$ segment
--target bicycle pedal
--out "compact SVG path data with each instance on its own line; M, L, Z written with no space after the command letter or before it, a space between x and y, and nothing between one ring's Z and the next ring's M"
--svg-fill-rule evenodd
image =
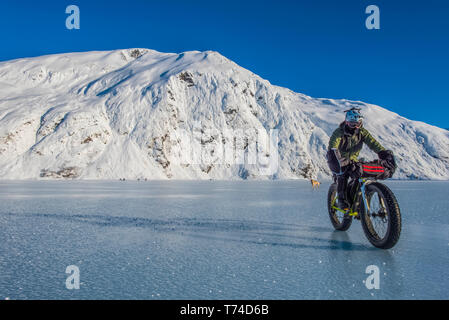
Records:
M354 212L350 214L354 219L360 220L360 214L359 216L358 212Z

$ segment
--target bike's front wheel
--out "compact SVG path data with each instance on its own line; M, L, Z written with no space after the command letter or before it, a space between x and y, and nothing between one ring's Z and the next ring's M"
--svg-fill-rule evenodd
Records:
M330 186L328 193L328 209L329 215L331 222L335 229L340 231L344 231L348 230L352 223L352 217L336 209L337 203L337 184L335 183Z
M361 221L364 232L369 241L376 247L384 249L390 249L396 244L399 239L401 231L401 217L399 205L392 191L386 186L378 182L372 182L374 183L367 184L365 190L365 195L368 206L366 207L364 202L362 200L362 212L363 212Z

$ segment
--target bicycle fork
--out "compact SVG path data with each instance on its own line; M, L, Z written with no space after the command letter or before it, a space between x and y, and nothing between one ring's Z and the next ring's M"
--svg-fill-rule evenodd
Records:
M369 205L366 198L365 192L366 184L364 179L360 178L359 181L359 182L361 186L361 190L363 202L365 207L368 213L370 210Z

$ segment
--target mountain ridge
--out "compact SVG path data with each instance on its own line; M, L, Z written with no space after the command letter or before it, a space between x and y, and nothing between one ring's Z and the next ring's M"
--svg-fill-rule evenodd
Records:
M343 111L352 106L360 106L365 116L365 126L385 147L394 151L398 159L399 166L395 179L449 179L449 134L446 130L417 121L412 121L376 105L342 99L313 98L273 84L214 51L191 51L180 53L164 53L142 48L61 54L0 62L0 179L46 179L50 178L105 179L262 179L330 178L325 158L328 138L344 117ZM255 162L245 163L252 156L244 155L244 162L234 160L240 156L236 150L252 151L254 136L272 137L269 132L276 132L277 144L256 143ZM234 150L232 161L225 161L222 150L231 145ZM224 132L239 132L251 131L242 137L228 137ZM207 150L208 160L201 162L191 160ZM276 160L276 170L260 170L268 165L266 161ZM189 134L190 149L186 148L182 141ZM372 158L376 156L365 149L361 156ZM276 146L278 158L269 153ZM186 153L190 153L192 157L183 162Z

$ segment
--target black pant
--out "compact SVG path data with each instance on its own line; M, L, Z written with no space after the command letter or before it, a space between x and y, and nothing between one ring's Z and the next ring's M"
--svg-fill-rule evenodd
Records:
M348 178L350 177L346 174L340 174L342 175L338 175L336 180L337 184L337 189L338 199L343 200L347 200L346 197L346 191L348 183Z
M342 159L338 151L333 149L328 151L327 156L328 165L332 172L336 178L338 198L341 200L346 200L346 190L348 182L349 176L349 167L350 167L349 163L346 159Z

